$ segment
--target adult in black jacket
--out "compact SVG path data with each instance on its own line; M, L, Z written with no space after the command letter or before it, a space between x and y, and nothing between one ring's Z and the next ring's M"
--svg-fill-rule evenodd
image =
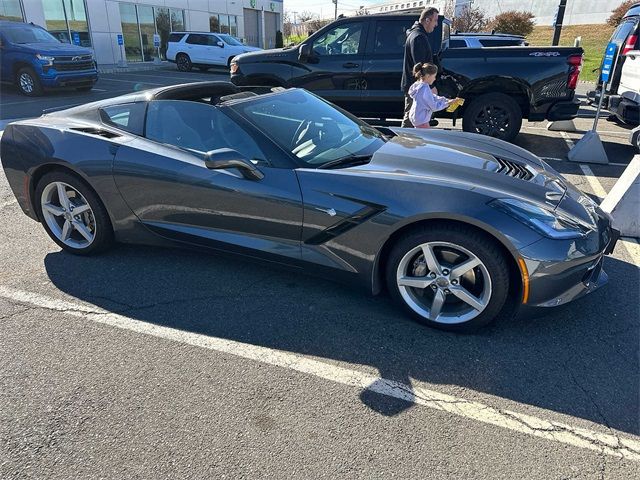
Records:
M413 69L416 63L433 63L433 55L431 47L428 40L427 34L432 32L438 26L438 17L439 13L436 8L431 7L422 11L418 22L409 30L405 44L404 55L404 63L401 87L405 96L405 106L402 127L413 127L408 116L412 104L412 100L408 93L409 88L415 81L413 74Z

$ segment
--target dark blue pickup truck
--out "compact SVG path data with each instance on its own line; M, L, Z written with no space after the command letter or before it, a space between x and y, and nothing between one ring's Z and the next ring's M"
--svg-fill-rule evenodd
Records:
M44 89L68 87L80 90L90 90L98 79L98 73L93 53L90 49L61 42L41 27L32 24L4 21L0 21L0 81L16 84L21 93L30 96L42 95Z

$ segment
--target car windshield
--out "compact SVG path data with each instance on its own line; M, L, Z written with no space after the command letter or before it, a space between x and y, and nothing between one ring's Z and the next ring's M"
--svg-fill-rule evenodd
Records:
M7 38L9 42L17 44L36 43L61 43L55 37L43 29L31 27L26 25L24 26L12 26L5 29L4 34Z
M243 46L243 45L240 41L233 37L227 34L218 34L219 37L223 39L223 41L229 45L236 46Z
M381 147L385 141L381 133L364 122L306 91L295 89L245 100L230 105L231 108L259 129L282 148L291 153L310 166L320 166L345 158L350 158L356 155L371 155Z

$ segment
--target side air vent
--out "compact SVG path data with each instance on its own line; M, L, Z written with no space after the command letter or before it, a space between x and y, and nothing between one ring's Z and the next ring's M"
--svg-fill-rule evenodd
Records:
M497 162L499 165L499 169L495 172L500 173L527 181L533 178L533 174L529 170L522 166L517 163L497 157L496 158Z
M112 138L116 138L122 135L109 131L97 128L89 127L78 127L76 128L72 128L69 130L77 131L89 134L111 139Z

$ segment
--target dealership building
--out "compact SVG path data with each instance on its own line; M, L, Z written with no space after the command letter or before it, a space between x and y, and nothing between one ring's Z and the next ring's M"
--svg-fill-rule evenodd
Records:
M0 0L0 19L29 22L42 26L63 41L93 48L99 65L120 64L125 58L127 63L155 61L156 57L164 60L169 34L173 31L201 31L227 33L239 38L246 44L266 48L275 48L276 31L282 31L283 13L283 0Z

